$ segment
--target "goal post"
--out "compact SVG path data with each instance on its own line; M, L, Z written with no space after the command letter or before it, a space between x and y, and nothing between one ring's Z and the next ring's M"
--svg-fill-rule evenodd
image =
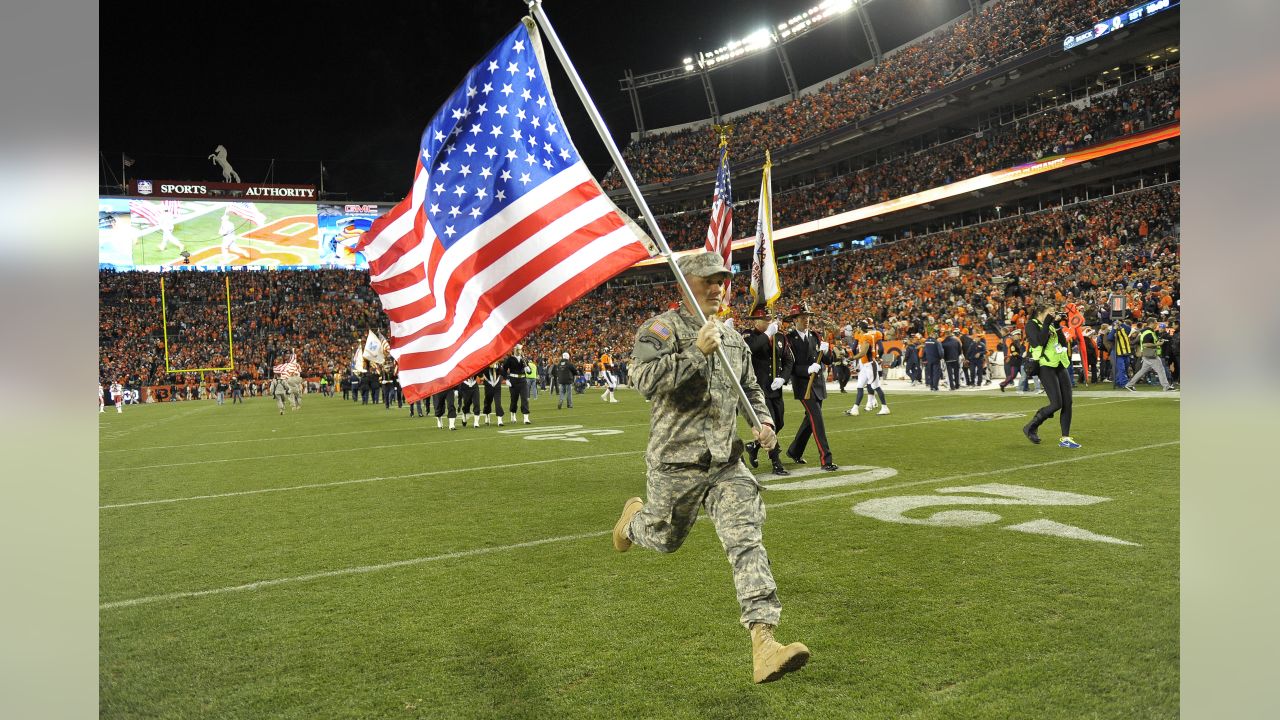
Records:
M165 368L166 372L171 374L182 373L227 372L235 370L229 280L229 276L224 276L224 285L229 364L224 367L178 368L171 367L167 317L167 306L165 282L165 277L160 278L160 294L162 314L162 326Z

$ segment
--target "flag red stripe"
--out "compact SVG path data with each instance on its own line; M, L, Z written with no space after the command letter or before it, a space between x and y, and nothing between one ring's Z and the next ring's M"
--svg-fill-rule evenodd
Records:
M459 265L443 288L433 288L430 294L412 303L385 311L392 322L405 322L426 313L436 306L438 297L457 298L467 279L486 269L516 247L522 244L548 224L598 195L593 181L587 181L573 187L551 202L519 221L503 233L481 247ZM437 253L438 243L434 243L427 269L427 278L434 278L442 253ZM415 332L409 339L432 333L432 328L449 325L452 315L450 310L450 315L444 320ZM407 341L397 337L392 347L398 347Z
M579 229L494 286L478 299L475 310L465 320L467 330L450 346L426 352L402 354L398 360L402 369L418 369L444 362L460 348L492 315L493 311L533 281L598 238L623 227L622 221L611 213ZM448 313L441 321L402 339L394 346L401 347L418 338L447 332L464 319L455 319L456 299L461 294L462 284L454 285L452 280L445 296Z
M547 318L558 312L606 280L621 272L649 254L638 242L612 254L603 261L590 266L512 320L484 349L462 359L454 369L438 380L408 385L403 388L406 400L413 402L435 393L452 387L462 380L474 375L505 354L505 350L494 352L495 348L509 348L537 327ZM413 354L406 353L399 358L399 368L408 369L406 363L414 364Z
M415 265L407 270L384 281L372 281L370 286L380 295L401 290L422 281L426 276L426 271L424 265Z

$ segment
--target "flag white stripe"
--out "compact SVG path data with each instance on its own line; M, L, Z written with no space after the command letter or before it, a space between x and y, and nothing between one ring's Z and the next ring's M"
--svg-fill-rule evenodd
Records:
M597 239L567 258L499 306L469 339L465 342L445 361L429 367L399 371L403 384L419 384L443 377L469 355L484 350L507 327L509 320L517 317L539 302L555 293L567 281L619 250L636 241L636 237L628 227L623 227ZM398 359L405 351L392 351Z
M481 297L521 268L552 248L579 229L613 212L613 206L606 196L597 196L560 217L534 234L487 267L468 279L457 298L451 303L455 316L448 331L419 338L404 346L404 352L421 352L449 347L461 336L466 324L463 320L474 314ZM412 332L444 319L448 308L444 302L439 302L430 311L399 325ZM442 269L446 260L454 260L458 245L447 250L440 264ZM437 274L435 287L442 289L450 276Z
M459 240L453 247L464 244L476 244L480 228L490 228L493 234L485 234L485 238L491 238L507 230L533 212L541 209L546 203L592 177L582 162L578 161L547 180L526 195L518 199L487 222ZM419 175L414 187L414 199L412 209L389 224L365 250L366 257L372 262L378 259L401 237L413 230L414 219L420 211L431 179L425 172ZM448 225L438 220L432 221L428 218L428 228L424 235L423 245L429 245L428 240L437 236L434 229L437 225ZM371 279L378 281L389 279L404 270L395 271L389 268Z
M577 163L547 181L530 193L499 213L452 245L443 255L434 275L405 288L381 296L384 308L391 310L416 301L431 294L432 288L442 288L461 263L478 251L494 238L507 231L533 213L539 211L555 198L591 177L583 164ZM375 279L380 281L390 279L414 266L424 264L436 239L432 236L423 239L420 261L410 260L403 265L398 261L392 266L401 269L392 275L392 268ZM406 323L404 328L393 330L396 335L412 334L429 323L416 324Z
M589 178L584 166L578 163L550 179L530 194L539 201L532 205L518 201L496 215L485 224L455 243L438 265L435 277L425 277L414 284L381 296L384 308L390 310L416 301L431 294L433 288L442 287L440 277L447 278L460 263L485 244L482 238L491 238L506 231L527 217L530 213L541 209L542 205ZM414 268L425 266L436 243L435 235L430 235L372 280L386 281ZM421 328L421 324L414 326L392 323L393 334L399 336L411 334ZM482 229L491 228L495 235L489 236L478 233ZM429 226L425 233L434 232Z

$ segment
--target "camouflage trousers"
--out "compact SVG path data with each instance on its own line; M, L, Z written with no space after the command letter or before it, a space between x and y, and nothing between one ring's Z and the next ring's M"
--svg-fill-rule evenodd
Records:
M739 459L730 463L712 467L663 465L649 468L645 504L642 511L633 518L626 531L634 543L659 552L674 553L683 543L703 507L711 518L731 566L736 593L742 612L740 620L745 627L757 622L776 625L779 621L781 606L762 539L762 529L766 515L758 484Z

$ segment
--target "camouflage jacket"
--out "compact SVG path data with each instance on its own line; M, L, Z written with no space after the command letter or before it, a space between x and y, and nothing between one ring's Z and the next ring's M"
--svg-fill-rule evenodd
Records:
M738 437L737 414L741 400L735 388L720 365L718 355L705 356L695 345L700 325L695 317L682 308L661 314L644 322L637 333L632 355L630 381L641 394L652 401L650 438L646 458L651 467L666 464L723 464L741 456L742 444ZM723 328L721 344L732 365L733 374L738 378L759 417L770 418L764 396L752 370L750 352L741 336L730 328Z

